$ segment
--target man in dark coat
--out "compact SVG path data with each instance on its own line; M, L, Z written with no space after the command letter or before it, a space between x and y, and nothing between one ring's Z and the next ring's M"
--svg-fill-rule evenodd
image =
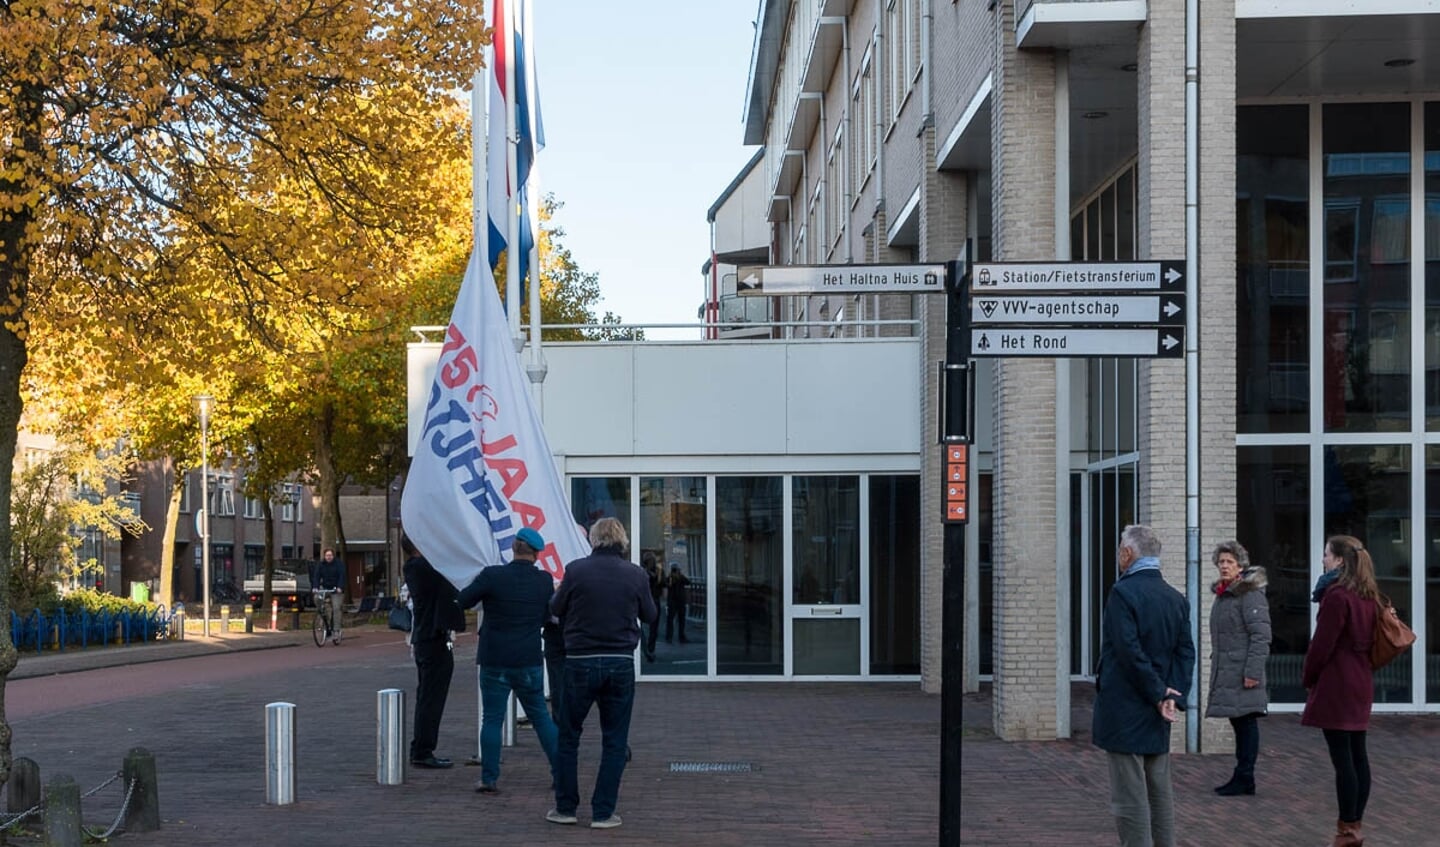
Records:
M564 577L550 604L551 612L562 621L565 652L562 710L556 768L555 806L545 817L556 824L575 824L579 795L577 771L579 738L591 706L598 706L602 743L601 761L591 800L592 828L603 829L621 826L621 816L615 813L620 783L626 764L628 737L635 694L634 653L641 639L641 623L654 624L658 617L646 572L623 557L630 540L622 524L615 518L600 518L589 531L593 554L566 565Z
M544 702L544 675L541 635L542 626L550 619L549 603L554 591L552 576L536 567L536 558L547 546L538 531L528 527L518 531L512 544L513 560L508 564L483 568L470 585L460 592L456 601L461 608L484 604L477 657L482 708L481 731L481 776L474 787L479 793L496 794L500 769L503 726L511 692L518 698L552 767L556 754L557 730Z
M1120 574L1104 607L1101 654L1093 716L1093 743L1108 752L1112 806L1122 847L1174 847L1174 813L1169 764L1170 730L1191 683L1195 654L1185 597L1164 582L1159 569L1160 542L1149 526L1133 525L1125 528L1116 558Z
M407 536L402 535L401 544L407 559L404 565L404 577L413 605L411 641L418 677L413 734L410 750L411 765L424 768L449 768L453 764L450 759L435 756L434 751L453 673L452 632L464 631L464 613L456 603L457 590L421 555Z

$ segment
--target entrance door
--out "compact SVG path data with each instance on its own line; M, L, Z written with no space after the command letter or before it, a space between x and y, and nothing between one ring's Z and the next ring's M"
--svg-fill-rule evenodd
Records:
M788 615L792 636L791 674L798 676L860 676L863 665L864 617L861 588L865 583L862 571L861 489L859 475L834 476L798 476L791 478L791 576L789 591Z
M1137 454L1130 453L1112 460L1091 464L1086 473L1084 514L1088 524L1080 595L1075 599L1083 611L1079 623L1086 635L1075 644L1082 649L1080 667L1082 676L1094 676L1099 658L1101 615L1105 599L1117 576L1116 553L1123 528L1135 522L1135 507L1137 492Z

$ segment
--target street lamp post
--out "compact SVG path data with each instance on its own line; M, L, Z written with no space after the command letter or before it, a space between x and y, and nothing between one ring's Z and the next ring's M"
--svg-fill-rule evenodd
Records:
M208 429L211 410L215 399L207 394L200 394L192 398L198 414L201 430L202 462L202 517L201 526L202 548L203 632L205 638L210 638L211 605L210 600L211 579L210 574L210 515L208 491Z

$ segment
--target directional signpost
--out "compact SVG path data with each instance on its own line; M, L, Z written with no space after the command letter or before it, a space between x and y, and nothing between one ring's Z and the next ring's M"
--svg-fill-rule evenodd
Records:
M1183 357L1185 305L1183 261L1085 262L978 263L970 274L968 325L961 331L968 335L971 357Z
M737 294L744 296L807 295L837 293L937 293L943 291L946 267L942 264L928 265L890 265L740 266L737 275Z

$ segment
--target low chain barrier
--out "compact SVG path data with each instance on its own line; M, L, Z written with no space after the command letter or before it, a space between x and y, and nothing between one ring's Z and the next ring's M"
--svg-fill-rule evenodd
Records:
M129 784L120 808L114 820L108 828L102 831L96 831L82 825L82 830L87 837L96 840L106 840L119 829L131 802L138 780L132 779ZM22 812L12 815L5 815L0 823L0 834L11 829L23 821L39 814L43 811L43 801ZM94 795L123 777L123 772L118 771L103 782L81 795L82 800Z

